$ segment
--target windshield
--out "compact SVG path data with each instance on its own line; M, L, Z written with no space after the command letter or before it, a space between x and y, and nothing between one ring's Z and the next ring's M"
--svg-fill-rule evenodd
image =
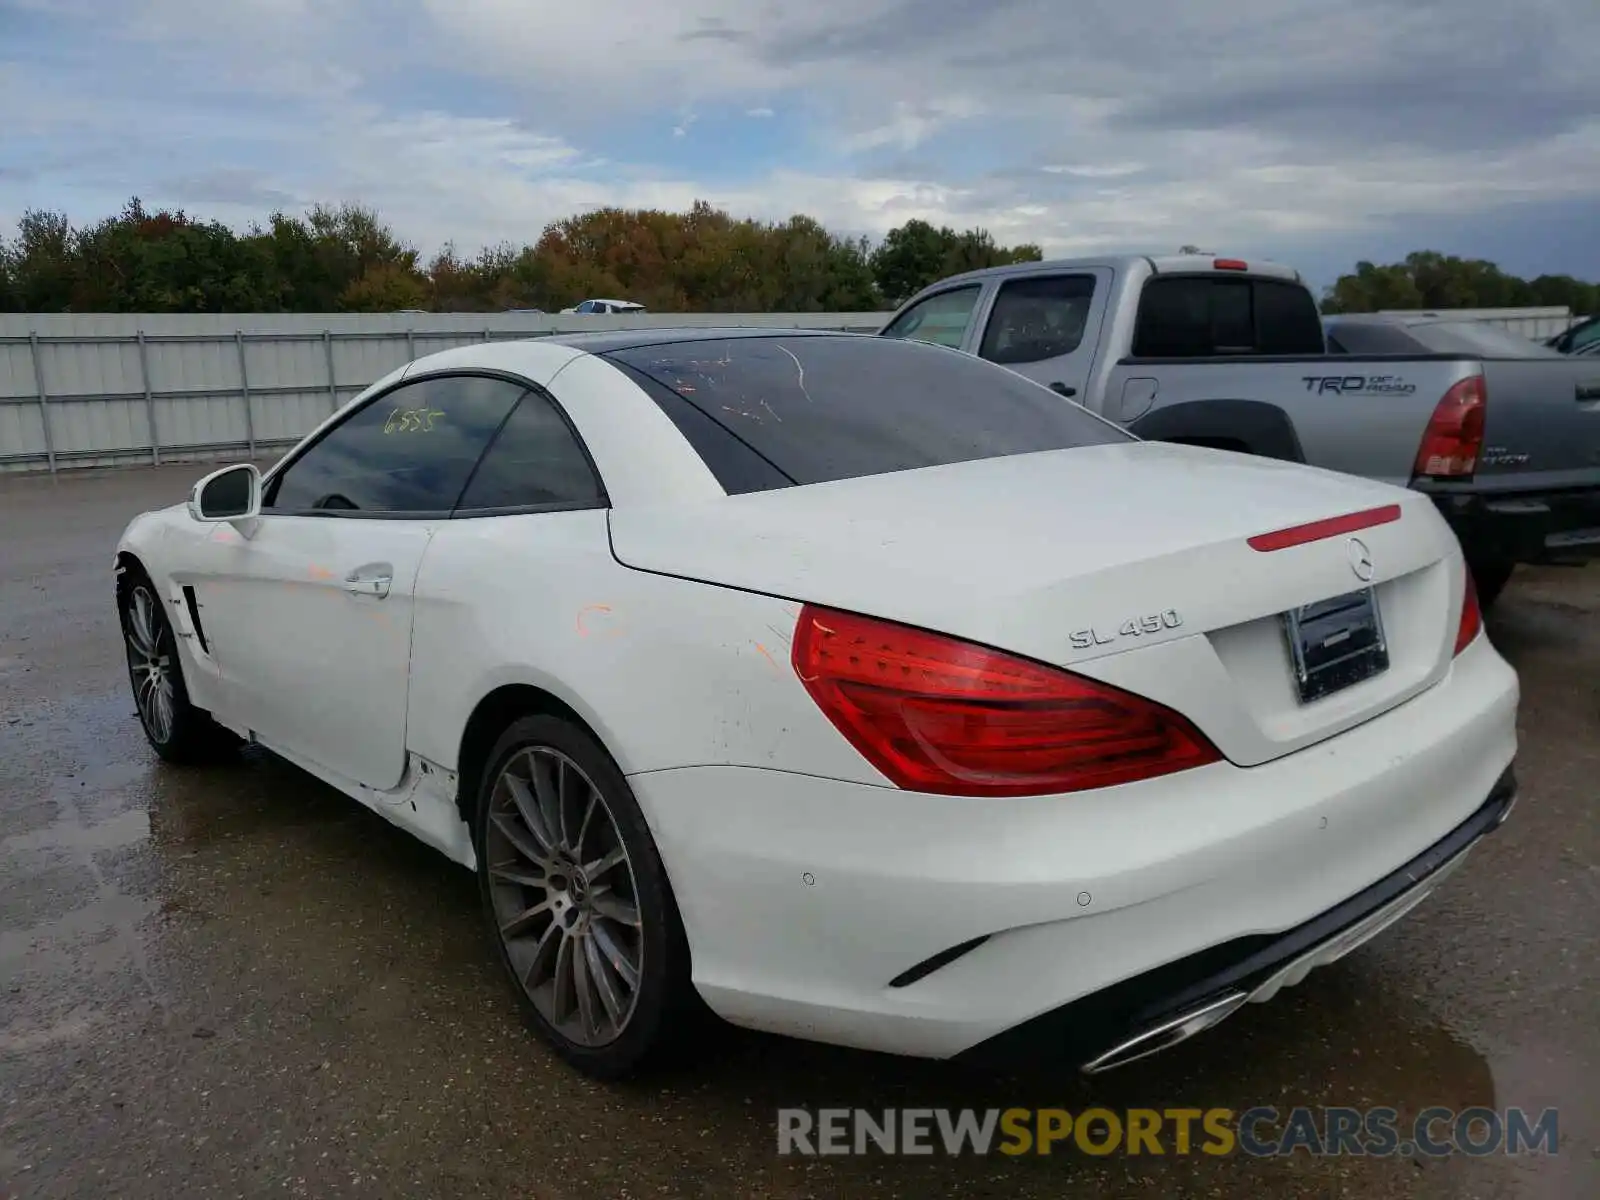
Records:
M1138 440L1041 385L979 358L916 341L851 335L786 337L780 335L680 342L615 351L607 356L641 373L653 386L647 388L730 492L823 482L979 459Z

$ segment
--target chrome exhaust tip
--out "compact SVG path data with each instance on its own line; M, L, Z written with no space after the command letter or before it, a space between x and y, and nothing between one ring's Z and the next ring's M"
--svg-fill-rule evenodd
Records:
M1247 992L1235 991L1205 1004L1183 1015L1146 1030L1108 1050L1080 1067L1085 1075L1099 1074L1153 1055L1180 1043L1216 1025L1231 1015L1249 999Z

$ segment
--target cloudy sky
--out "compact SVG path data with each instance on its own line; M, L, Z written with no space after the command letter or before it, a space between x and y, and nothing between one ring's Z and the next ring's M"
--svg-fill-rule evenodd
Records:
M912 217L989 229L1001 242L1040 241L1049 254L1174 249L1180 244L1287 259L1324 284L1362 256L1386 260L1420 247L1491 257L1520 274L1563 271L1600 279L1600 5L1592 0L904 0L251 0L0 0L0 237L29 206L63 210L80 222L114 212L130 194L242 225L275 209L350 199L376 206L421 249L535 239L545 221L593 205L683 207L699 196L744 215L812 214L839 230L875 235Z

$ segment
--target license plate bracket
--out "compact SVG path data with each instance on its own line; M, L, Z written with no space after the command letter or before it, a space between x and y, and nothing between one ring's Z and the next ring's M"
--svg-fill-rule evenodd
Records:
M1388 647L1374 588L1368 587L1296 608L1282 614L1299 699L1302 704L1311 703L1373 677L1389 669Z

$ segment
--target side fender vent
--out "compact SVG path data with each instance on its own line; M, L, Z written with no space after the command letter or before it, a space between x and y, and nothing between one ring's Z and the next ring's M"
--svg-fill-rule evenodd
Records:
M191 624L203 652L210 655L209 646L203 628L199 613L199 607L195 590L192 586L185 585L182 590Z

